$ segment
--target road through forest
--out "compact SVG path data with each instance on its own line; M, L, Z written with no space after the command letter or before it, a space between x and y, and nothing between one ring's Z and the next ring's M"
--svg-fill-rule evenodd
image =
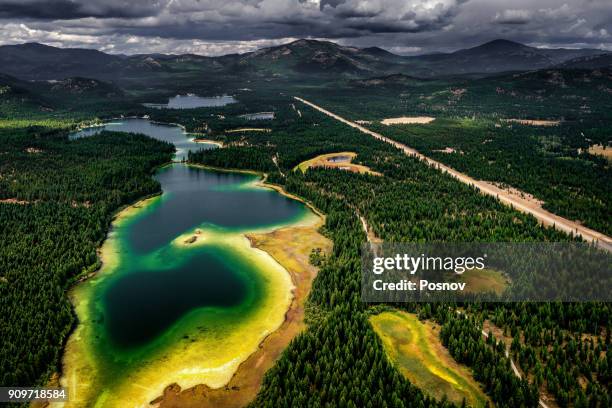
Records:
M608 251L612 252L612 238L602 233L586 227L577 222L561 217L542 208L539 203L524 197L528 195L517 193L512 193L497 186L490 182L475 179L465 174L451 168L420 153L416 150L346 119L300 97L293 98L341 122L375 138L390 144L401 150L407 155L415 157L424 162L464 183L475 187L482 193L496 197L499 201L520 211L531 215L544 225L551 226L566 233L580 236L586 241L595 243L599 247Z

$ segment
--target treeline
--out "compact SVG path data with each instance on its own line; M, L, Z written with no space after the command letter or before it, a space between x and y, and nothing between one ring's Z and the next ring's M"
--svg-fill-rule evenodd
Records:
M201 150L196 152L188 151L188 161L195 163L204 163L210 166L230 169L232 168L249 169L257 171L269 173L277 170L272 158L272 149L265 147L255 147L247 148L241 147L229 146L223 149L215 149Z
M444 345L458 362L473 367L475 379L484 384L486 391L496 403L497 406L518 407L524 406L529 407L537 406L539 397L538 387L524 380L519 379L514 375L509 361L505 356L505 346L501 341L497 342L493 336L489 336L486 343L482 341L481 327L475 319L459 315L449 319L443 325L440 332L440 337Z
M592 70L546 70L481 78L418 79L407 76L403 78L340 82L330 83L326 86L294 86L296 94L319 104L336 113L354 120L365 120L376 121L390 117L431 115L435 117L506 118L547 119L564 119L570 121L612 120L612 99L607 89L612 88L612 77L610 69Z
M139 135L106 132L92 137L69 141L64 128L37 126L24 127L13 126L0 129L1 148L0 161L0 243L0 361L0 385L5 386L42 386L52 372L57 371L62 346L75 320L66 292L70 283L79 276L96 268L98 264L96 249L105 237L114 211L138 198L160 192L160 186L151 176L154 167L169 161L174 151L174 146Z

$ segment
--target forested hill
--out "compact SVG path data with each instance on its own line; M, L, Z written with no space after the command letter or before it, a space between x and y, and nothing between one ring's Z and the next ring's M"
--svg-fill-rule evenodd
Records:
M139 135L112 133L69 141L66 133L72 123L49 120L21 121L0 121L0 257L0 383L4 386L43 385L58 367L62 344L75 320L66 292L70 283L80 276L96 269L98 265L96 250L106 235L113 211L146 195L158 193L161 187L151 176L153 168L170 160L174 151L174 146Z
M333 42L301 39L282 45L261 49L254 52L213 57L193 55L164 55L160 54L126 55L113 55L90 49L58 48L36 43L0 46L0 72L29 80L60 80L70 77L85 77L111 81L124 81L130 78L184 78L186 73L201 73L260 77L269 76L292 78L313 78L322 76L328 79L339 76L358 77L378 76L398 73L427 78L452 75L479 74L487 75L510 71L522 71L548 68L576 59L603 54L602 50L586 49L541 49L510 41L499 39L456 52L413 56L401 56L376 47L362 48L342 46ZM599 59L591 59L589 64L592 69Z

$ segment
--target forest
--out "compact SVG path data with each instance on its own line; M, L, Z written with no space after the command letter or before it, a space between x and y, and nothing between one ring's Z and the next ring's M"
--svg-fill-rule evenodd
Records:
M587 150L591 144L607 144L610 138L603 124L567 123L549 127L536 127L518 124L508 124L490 120L454 119L441 119L427 125L408 125L396 126L372 125L371 128L418 150L424 154L478 179L497 182L504 186L512 186L532 195L544 202L543 207L558 215L583 222L587 226L610 235L612 231L612 216L609 209L612 205L612 170L605 158L589 154Z
M95 270L99 264L96 250L106 236L113 213L123 206L148 195L160 193L159 183L151 178L153 168L170 161L175 147L140 135L109 133L71 141L66 134L71 125L43 121L40 125L23 127L9 126L0 128L0 226L0 340L0 380L3 386L43 385L57 368L63 343L76 320L67 295L71 283Z
M268 171L274 156L279 167L269 175L269 180L282 185L288 191L303 197L327 215L324 231L334 242L334 253L325 259L310 296L308 309L309 329L294 340L279 362L268 374L254 406L290 406L297 402L301 406L427 406L428 402L416 397L408 386L395 386L392 393L386 392L387 383L405 382L386 366L390 363L380 356L384 353L365 318L373 309L360 300L360 245L366 239L357 215L363 216L376 235L388 242L420 242L424 241L457 242L493 241L511 242L568 240L568 236L538 225L535 219L508 208L411 158L407 158L389 146L336 123L309 109L303 108L299 116L290 108L285 108L280 116L290 135L290 143L279 143L282 133L241 135L241 146L215 151L202 151L190 156L191 161L234 168L247 167ZM541 382L515 379L501 345L491 340L487 343L480 333L484 321L489 315L505 313L512 317L527 306L517 304L466 306L471 316L465 319L454 312L455 305L428 305L403 304L395 306L419 313L422 318L431 318L443 325L442 340L457 360L470 366L496 405L501 407L538 406L538 392L554 385L561 370L551 364L549 380ZM611 323L608 304L560 304L533 305L535 309L553 309L556 320L551 316L548 325L558 324L560 336L578 337L587 334L601 339L602 349L608 350L610 339L603 335ZM383 178L325 169L311 169L304 174L290 170L305 157L338 150L358 152L357 161L383 174ZM597 375L602 366L609 371L605 355L590 359L584 370L592 373L587 378L588 387L599 391L587 395L575 386L563 388L567 395L557 398L561 406L578 406L585 399L592 406L607 407L609 377ZM239 150L258 151L259 161L241 163ZM522 330L529 330L527 321L514 323ZM565 366L576 365L566 355ZM365 379L381 379L377 386ZM364 337L373 339L363 345Z
M327 216L322 232L335 242L333 252L323 258L307 304L307 330L295 338L266 376L261 390L252 406L369 407L451 407L449 402L435 400L409 383L391 364L368 321L368 315L390 306L418 313L421 319L432 319L442 326L441 340L456 360L470 367L496 407L537 407L539 395L551 395L560 407L610 407L610 307L606 303L500 304L364 304L360 297L361 269L360 248L367 238L359 217L363 217L374 234L382 240L400 242L489 242L564 241L572 238L538 224L535 219L503 205L379 141L332 120L304 106L296 106L290 97L271 90L259 94L245 92L240 103L221 108L186 111L152 110L133 107L135 113L150 115L155 120L185 124L187 130L209 139L221 140L227 148L189 153L189 162L224 168L252 169L267 173L268 180L305 199ZM71 283L97 268L96 249L105 237L113 213L124 205L160 191L151 171L171 159L173 147L143 136L112 133L71 141L66 134L82 120L94 121L96 116L81 112L50 119L31 110L22 120L1 121L0 190L0 236L0 337L2 341L0 375L3 385L44 384L58 367L62 343L75 321L66 292ZM357 162L383 174L379 176L313 168L305 173L291 170L299 163L320 154L354 150ZM514 376L502 342L507 336L511 344L511 356L528 376L520 380ZM250 121L237 117L244 112L275 111L275 121ZM525 178L540 188L551 181L525 164ZM410 141L420 141L422 149L436 150L441 142L411 135ZM609 194L589 185L586 196L609 200ZM515 126L503 130L512 142L513 131L521 138L528 131ZM225 132L246 126L271 129L267 132ZM480 334L486 325L495 325L501 331L486 338Z

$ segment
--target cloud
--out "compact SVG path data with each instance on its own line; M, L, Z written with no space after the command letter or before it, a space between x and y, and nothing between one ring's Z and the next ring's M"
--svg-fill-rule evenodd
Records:
M564 4L556 8L552 8L540 9L539 12L544 16L550 19L554 19L556 20L569 18L575 16L573 11L566 2Z
M201 38L209 32L215 37L215 32L220 29L231 36L233 30L236 37L251 30L240 30L241 26L254 29L263 35L281 37L301 30L300 35L324 35L330 37L345 35L350 31L355 35L364 32L411 32L435 29L448 24L465 0L225 0L0 0L0 18L52 21L84 20L83 25L89 20L101 19L106 20L105 25L127 26L125 19L136 31L158 27L170 35L184 36L180 31L191 30ZM236 30L229 26L235 24Z
M585 43L594 46L611 47L612 9L608 0L496 0L0 0L0 44L30 41L36 41L59 46L88 47L124 53L169 52L191 52L209 54L249 51L262 45L271 45L296 38L330 39L346 45L365 46L379 46L404 53L446 51L473 46L497 38L506 38L520 42L552 46Z
M461 5L466 1L450 0L424 1L409 0L347 0L332 7L323 8L336 20L341 21L346 26L362 32L379 33L388 33L405 32L412 33L436 30L448 25L459 11Z
M68 19L75 19L88 17L103 18L129 18L149 16L155 14L163 2L154 0L150 1L137 0L131 1L119 0L97 1L53 0L0 0L0 18L17 18L51 20Z
M494 20L496 23L503 24L526 24L530 22L532 18L532 12L528 10L520 9L509 9L501 12L496 13Z

